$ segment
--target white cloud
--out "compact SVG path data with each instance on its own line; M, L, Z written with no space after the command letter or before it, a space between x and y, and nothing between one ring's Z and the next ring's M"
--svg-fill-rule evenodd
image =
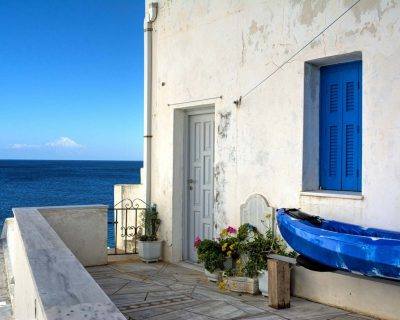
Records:
M10 145L11 150L12 149L23 149L42 148L66 148L71 149L82 148L83 146L79 144L70 138L66 137L60 137L54 141L43 144L31 144L17 143Z
M48 147L59 148L79 148L84 147L70 138L66 137L60 137L60 138L54 141L46 143L47 148Z
M25 144L20 144L16 143L18 144L14 144L9 147L12 149L21 149L36 148L40 147L39 145Z

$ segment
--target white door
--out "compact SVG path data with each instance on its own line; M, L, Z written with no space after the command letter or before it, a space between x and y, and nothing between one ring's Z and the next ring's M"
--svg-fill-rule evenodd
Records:
M195 249L193 245L197 235L202 239L211 239L213 235L213 209L214 205L213 174L214 152L214 114L212 113L192 115L189 116L189 140L188 189L188 236L187 238L189 242L187 246L189 260L196 262L197 258Z

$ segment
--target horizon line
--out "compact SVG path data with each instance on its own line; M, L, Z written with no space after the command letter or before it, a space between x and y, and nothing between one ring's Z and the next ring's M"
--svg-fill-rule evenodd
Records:
M143 160L125 160L107 159L0 159L0 161L111 161L130 162L143 162Z

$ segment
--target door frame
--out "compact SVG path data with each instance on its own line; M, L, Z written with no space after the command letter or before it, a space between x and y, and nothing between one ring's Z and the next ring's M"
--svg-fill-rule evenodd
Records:
M189 154L190 150L189 145L190 141L189 136L189 117L195 115L209 114L213 114L214 120L214 147L213 145L214 159L213 167L214 169L215 157L215 109L214 105L210 105L204 106L204 105L186 109L184 113L183 134L183 174L182 189L183 189L182 206L182 260L188 261L189 255L189 237L188 233L189 227L189 221L188 217L190 209L189 207L190 203L189 204L188 189L188 182L190 166L189 162L190 160ZM213 222L212 229L214 235L214 219L215 215L213 210ZM215 191L213 182L213 196Z

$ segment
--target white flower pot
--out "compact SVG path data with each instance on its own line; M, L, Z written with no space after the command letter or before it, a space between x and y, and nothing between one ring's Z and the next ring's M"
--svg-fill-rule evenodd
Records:
M162 241L138 241L138 246L139 256L141 260L148 263L149 262L156 262L160 259L162 252Z
M263 296L268 296L268 271L266 270L261 270L260 272L259 270L258 281L259 289L261 292Z

